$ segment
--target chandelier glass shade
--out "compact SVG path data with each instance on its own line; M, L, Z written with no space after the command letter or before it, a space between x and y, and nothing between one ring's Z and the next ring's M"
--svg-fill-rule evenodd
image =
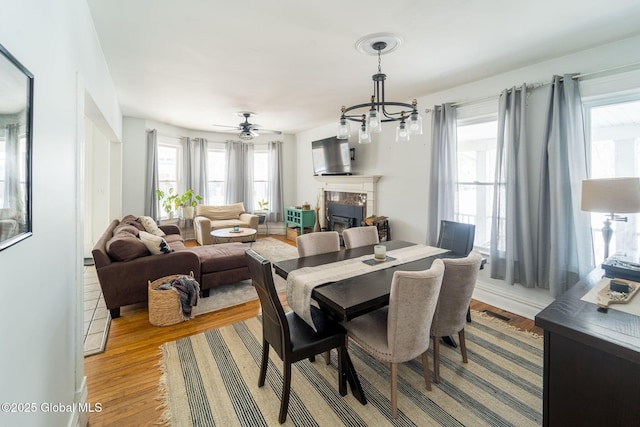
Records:
M410 140L410 135L422 134L422 117L418 114L416 98L410 103L386 101L385 96L385 85L386 75L381 72L381 54L388 45L383 41L373 41L370 47L378 55L378 72L372 76L373 83L373 93L369 102L348 107L342 105L337 135L337 139L348 139L350 134L350 122L358 122L358 142L362 144L371 142L371 134L381 132L383 122L399 122L396 132L396 142L406 142Z

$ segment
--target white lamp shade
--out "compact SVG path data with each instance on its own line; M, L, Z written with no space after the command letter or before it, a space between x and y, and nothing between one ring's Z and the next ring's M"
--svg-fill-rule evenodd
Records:
M623 178L589 179L582 182L582 190L581 209L584 211L595 212L599 212L611 214L618 213L633 213L640 212L640 177L625 177Z

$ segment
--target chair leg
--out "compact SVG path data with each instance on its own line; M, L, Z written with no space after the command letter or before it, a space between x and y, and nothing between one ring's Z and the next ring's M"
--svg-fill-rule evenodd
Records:
M470 307L469 305L467 313L466 318L467 323L470 323L472 321L471 318Z
M430 379L429 365L428 354L426 350L422 355L423 375L424 375L426 388L428 391L432 391Z
M258 386L261 387L264 385L268 363L269 355L269 349L270 347L267 341L263 339L263 344L262 359L259 377Z
M331 364L330 363L330 358L331 360L330 353L331 355L330 350L324 353L325 363L327 365Z
M467 353L465 336L464 332L464 328L458 332L458 335L460 343L460 347L463 360L463 363L468 363Z
M435 383L439 383L439 349L440 345L439 341L439 337L433 337L434 369L434 381Z
M279 423L281 424L285 422L287 416L288 406L290 394L291 372L291 362L285 359L283 369L283 389L280 409L279 416Z
M391 402L391 414L392 418L397 419L397 363L390 363L391 372L390 385L391 390L391 394L390 398Z

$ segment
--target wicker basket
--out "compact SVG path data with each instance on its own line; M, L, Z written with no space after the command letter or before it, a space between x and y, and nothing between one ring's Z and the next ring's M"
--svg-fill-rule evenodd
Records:
M178 293L172 290L158 290L157 288L163 283L169 282L182 275L170 275L158 279L152 282L148 281L148 304L149 322L155 326L168 326L176 324L189 319L183 316L181 303ZM193 271L189 274L193 277Z

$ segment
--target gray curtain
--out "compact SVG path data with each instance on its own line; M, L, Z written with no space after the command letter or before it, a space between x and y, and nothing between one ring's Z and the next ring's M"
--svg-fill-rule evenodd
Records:
M145 202L144 211L145 215L160 220L160 214L159 203L156 195L156 191L159 187L158 174L158 160L157 137L157 132L154 128L154 130L147 131L147 161L146 165L147 171L147 180L145 188Z
M532 240L528 179L528 163L526 136L526 106L527 90L524 83L521 88L506 89L501 93L499 103L496 159L490 251L491 261L491 277L505 280L509 284L519 283L528 287L535 287L535 256Z
M573 79L571 74L563 77L554 76L550 90L545 129L545 136L540 189L538 263L537 278L538 286L548 289L553 297L559 296L593 268L593 246L591 238L589 213L580 210L581 182L588 177L587 152L587 145L585 137L581 100L577 81Z
M208 194L208 185L207 159L208 143L206 139L202 138L196 138L192 139L186 138L186 142L185 146L187 154L185 156L189 164L185 166L185 172L188 171L186 175L186 189L192 189L194 193L203 197L203 200L207 200Z
M20 124L7 124L5 130L5 166L4 189L4 208L9 208L13 209L12 215L22 223L25 219L25 209L24 200L25 200L20 181L21 172L20 149Z
M254 210L253 183L253 144L234 141L226 141L226 157L227 173L225 197L228 204L233 203L243 202L246 211L250 212Z
M194 178L194 172L192 156L193 152L191 139L188 137L181 137L182 148L183 146L182 171L183 177L181 185L179 184L178 192L181 193L188 189L192 189Z
M282 141L274 141L269 143L269 149L268 180L268 199L270 203L269 208L268 220L273 222L282 221L284 217L283 213L284 209L283 195L282 148Z
M435 106L432 115L432 152L428 210L427 239L427 245L436 246L439 230L440 220L454 220L457 192L456 186L457 176L457 111L455 107L448 103L441 106Z

